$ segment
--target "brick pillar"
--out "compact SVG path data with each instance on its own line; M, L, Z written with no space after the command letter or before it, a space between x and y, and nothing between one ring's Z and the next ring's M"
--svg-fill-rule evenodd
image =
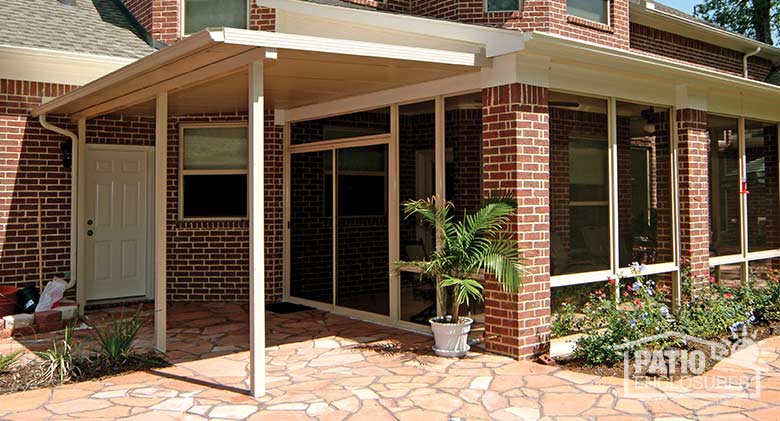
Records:
M703 111L690 109L677 110L679 168L680 236L681 258L690 262L691 270L691 277L694 282L706 281L709 275L709 197L707 113Z
M527 358L546 352L549 346L550 303L549 214L549 121L547 89L540 87L518 84L483 89L483 146L484 188L486 196L493 192L512 192L518 201L517 216L508 227L509 233L517 239L519 248L528 266L529 274L525 277L523 286L518 293L506 293L496 281L486 282L485 320L488 350L518 358Z

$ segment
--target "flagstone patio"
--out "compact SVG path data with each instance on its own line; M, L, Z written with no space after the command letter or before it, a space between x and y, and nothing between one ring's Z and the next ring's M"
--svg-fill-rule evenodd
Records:
M246 394L248 353L247 318L245 306L190 303L169 306L169 359L176 364L172 367L0 397L0 420L67 419L272 419L369 420L526 419L753 419L780 420L780 338L770 338L722 362L706 375L677 382L624 388L623 379L597 377L474 351L460 361L431 356L429 337L317 311L302 312L283 315L267 313L268 357L268 394L256 400ZM726 375L756 376L745 362L759 368L760 390L721 393L705 382ZM46 348L51 337L0 341L0 353L17 348ZM132 313L132 309L116 308L89 313L91 320L104 320ZM150 349L152 332L150 325L142 331L139 346ZM89 331L81 330L76 337L88 343ZM654 398L636 398L631 393L654 393Z

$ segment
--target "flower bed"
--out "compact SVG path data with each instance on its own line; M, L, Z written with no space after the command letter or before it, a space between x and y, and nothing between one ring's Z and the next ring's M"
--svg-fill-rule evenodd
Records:
M633 264L634 277L620 280L613 278L590 293L584 305L579 309L573 304L558 302L558 311L552 327L553 334L559 336L581 331L585 335L578 339L573 355L558 361L567 368L602 375L624 375L624 353L639 350L663 351L678 354L704 348L702 344L689 338L696 338L700 342L711 341L735 349L780 333L780 281L777 273L766 274L764 279L752 279L746 286L727 286L718 284L713 277L707 282L693 283L685 270L682 271L682 303L679 310L674 313L670 310L669 287L642 276L642 265ZM710 368L718 360L707 354L706 367ZM673 360L667 361L672 365L680 363ZM684 370L678 370L675 374L684 374ZM762 284L761 289L750 285ZM649 373L631 373L645 375ZM661 376L665 373L654 373Z

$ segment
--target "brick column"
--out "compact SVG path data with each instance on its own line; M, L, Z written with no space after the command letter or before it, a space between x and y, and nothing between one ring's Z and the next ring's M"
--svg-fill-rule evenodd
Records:
M520 291L513 294L504 292L497 282L489 280L486 284L485 317L487 344L489 350L517 358L527 358L546 352L549 346L550 301L549 216L549 128L548 97L546 88L517 84L483 89L483 146L484 188L486 196L494 192L511 192L518 200L517 218L508 226L510 234L517 239L519 248L526 261L529 272Z
M704 111L689 109L677 110L679 172L680 243L682 259L690 261L691 271L691 277L694 282L706 281L709 275L709 197L707 115Z

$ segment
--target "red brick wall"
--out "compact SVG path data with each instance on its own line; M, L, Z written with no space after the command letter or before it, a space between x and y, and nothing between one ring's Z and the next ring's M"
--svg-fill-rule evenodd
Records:
M151 33L152 25L152 18L153 0L122 0L126 7L133 15L139 23Z
M743 75L743 53L693 39L641 25L632 22L630 29L630 48L634 51L661 57L739 76ZM749 75L751 79L763 81L773 66L767 60L751 56L748 61Z
M687 109L677 111L678 144L679 192L680 243L682 259L690 261L692 278L697 281L706 281L709 271L709 208L708 151L707 116L705 111Z
M181 11L180 4L181 0L123 0L127 8L155 39L167 44L171 44L181 39L180 17ZM275 10L258 6L251 0L249 12L249 30L275 31Z
M511 12L485 12L483 0L450 0L435 2L420 0L411 0L410 10L412 14L468 23L528 31L536 31L549 32L587 41L620 48L629 48L628 25L628 0L613 0L610 7L611 23L605 25L566 15L566 0L525 0L521 11Z
M176 301L199 300L246 300L248 296L249 252L249 226L247 221L178 221L178 184L179 124L187 123L247 122L247 114L231 114L173 117L169 119L168 170L168 288L169 298ZM267 111L265 117L265 192L266 300L272 302L281 300L282 290L282 142L282 127L273 125L273 111Z
M42 128L37 119L29 115L30 110L39 105L44 97L54 97L72 90L72 86L0 79L0 284L22 285L35 283L38 279L37 220L37 203L40 196L42 207L43 250L44 277L50 279L53 274L68 270L69 265L70 211L70 171L62 166L60 145L65 138ZM72 129L76 126L61 118L49 118L50 122Z
M0 80L0 227L0 284L26 285L38 279L37 238L37 197L42 196L43 222L44 275L48 279L54 274L69 270L70 246L70 170L62 167L60 145L67 138L44 129L30 115L30 110L41 103L43 97L53 97L64 94L75 87L31 82ZM246 121L246 115L172 118L170 122L169 165L169 211L168 232L169 298L175 300L245 300L248 295L248 224L244 222L178 222L178 122ZM273 112L266 113L266 292L268 301L280 301L282 290L282 128L273 124ZM154 146L154 119L150 117L106 116L87 121L87 143L138 145ZM49 122L71 130L76 130L75 124L64 118L50 117Z
M484 187L486 195L495 192L512 192L518 200L517 216L507 229L518 240L518 246L527 264L529 273L524 279L524 285L518 293L507 293L494 281L487 280L485 306L486 336L501 335L498 339L490 339L487 344L489 350L519 358L531 356L545 352L549 343L550 304L549 209L549 118L546 89L529 85L513 84L483 89L483 127Z

